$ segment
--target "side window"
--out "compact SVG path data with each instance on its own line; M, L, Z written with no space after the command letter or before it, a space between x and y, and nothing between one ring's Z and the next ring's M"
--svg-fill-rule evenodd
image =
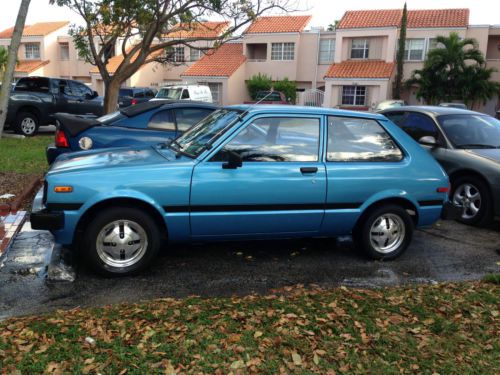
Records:
M204 118L209 115L212 111L211 109L197 108L180 108L175 110L175 113L178 131L184 132Z
M151 98L155 97L155 93L152 90L148 89L147 91L146 89L145 95L147 98Z
M405 117L405 112L393 112L391 113L384 113L384 116L400 127L403 125Z
M136 91L138 92L134 93L134 98L143 98L145 97L144 92L143 90L139 90L141 91Z
M439 132L434 122L431 118L424 114L416 113L409 112L406 117L402 126L402 129L414 139L417 141L421 138L425 136L433 136L436 140L439 139Z
M83 84L73 81L68 81L71 92L72 93L68 95L73 95L75 96L82 97L86 94L92 95L92 90Z
M59 81L59 86L60 92L65 93L63 94L71 96L76 95L73 91L68 81L62 80Z
M190 99L189 91L186 89L184 89L182 93L181 99Z
M320 120L316 118L283 118L261 118L256 120L249 124L220 151L215 155L212 161L226 161L229 152L238 153L244 162L309 162L318 161L319 147Z
M160 130L169 131L175 131L176 129L171 110L164 110L155 113L151 118L148 124L148 129Z
M338 162L395 162L403 159L403 153L398 147L383 127L374 120L357 118L334 117L330 116L328 119L328 134L327 161Z

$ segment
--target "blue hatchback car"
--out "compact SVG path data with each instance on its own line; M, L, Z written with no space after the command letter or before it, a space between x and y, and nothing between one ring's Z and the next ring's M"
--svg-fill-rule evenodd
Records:
M208 103L189 101L176 101L160 100L137 104L98 118L91 118L61 113L55 115L59 125L55 135L55 144L48 146L46 150L47 161L50 165L60 154L78 151L103 148L145 145L155 144L177 137L219 107Z
M79 249L90 265L99 272L113 275L134 273L149 265L165 243L205 241L337 236L352 234L357 245L374 259L393 259L409 246L414 227L428 225L454 212L448 201L449 178L433 158L397 126L381 115L319 108L262 105L258 106L238 106L217 110L175 140L150 147L109 149L63 155L53 164L46 176L44 188L34 200L31 221L32 228L50 230L59 244Z

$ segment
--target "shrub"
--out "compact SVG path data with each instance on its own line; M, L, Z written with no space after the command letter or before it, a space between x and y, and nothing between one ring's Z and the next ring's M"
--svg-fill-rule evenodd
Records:
M296 99L296 92L297 86L295 81L291 81L287 78L285 77L284 79L280 81L276 81L273 86L275 91L280 91L284 93L287 99L289 99L291 103L295 103Z
M257 93L260 91L269 91L272 86L272 77L260 73L252 76L246 83L250 96L252 100L256 100Z

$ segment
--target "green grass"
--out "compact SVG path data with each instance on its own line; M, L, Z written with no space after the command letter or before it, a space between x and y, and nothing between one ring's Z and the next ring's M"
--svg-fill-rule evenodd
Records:
M483 281L492 283L500 285L500 273L496 273L494 274L488 274L484 276Z
M0 172L36 173L42 173L46 171L48 167L45 156L45 149L47 145L53 141L53 136L39 136L21 139L4 138L0 138Z
M367 290L340 288L330 290L290 288L272 295L206 299L195 297L180 299L167 298L139 304L126 304L97 308L61 311L45 316L16 318L0 322L0 367L6 373L34 374L43 372L66 373L140 374L149 373L301 373L398 374L402 373L445 374L500 374L499 307L500 288L497 284L477 282ZM87 336L93 338L96 343L86 343Z

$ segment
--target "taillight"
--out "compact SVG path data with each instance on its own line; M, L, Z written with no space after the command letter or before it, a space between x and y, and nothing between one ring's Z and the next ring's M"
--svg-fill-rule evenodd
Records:
M55 143L56 147L67 148L69 147L69 143L65 134L62 130L58 129L55 134Z
M137 104L137 100L134 98L133 100L132 98L131 105L136 105Z

